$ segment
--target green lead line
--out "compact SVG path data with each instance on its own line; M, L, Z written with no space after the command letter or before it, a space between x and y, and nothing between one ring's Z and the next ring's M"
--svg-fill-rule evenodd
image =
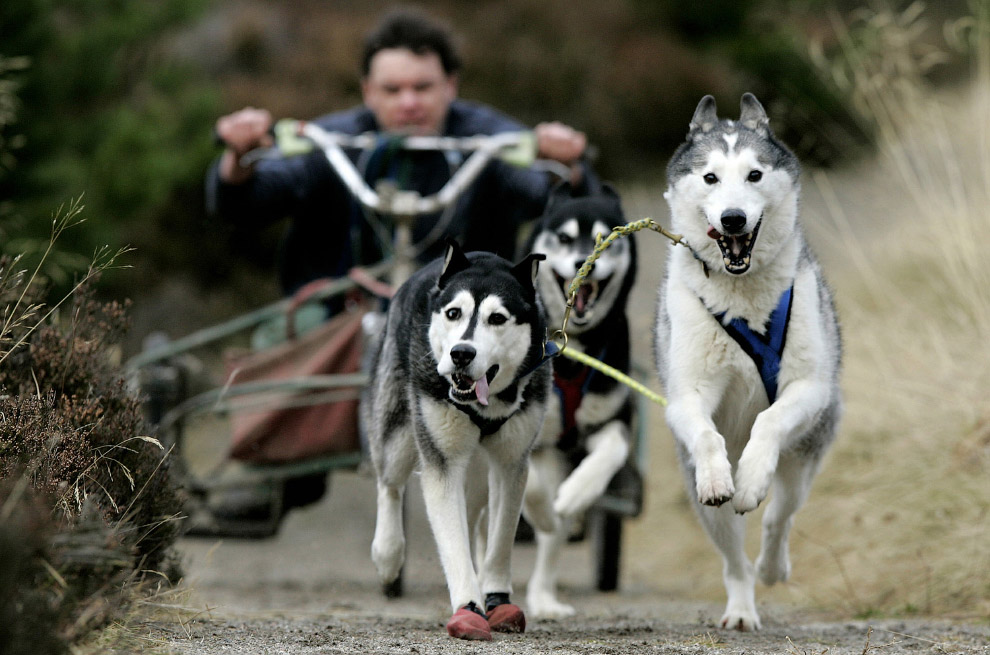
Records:
M563 349L561 354L577 361L615 379L631 388L657 404L664 407L667 405L667 400L662 396L649 389L644 385L618 370L584 353L571 348Z

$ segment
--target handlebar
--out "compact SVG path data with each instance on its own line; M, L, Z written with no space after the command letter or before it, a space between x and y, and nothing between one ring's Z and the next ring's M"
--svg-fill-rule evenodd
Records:
M376 212L398 216L414 216L437 212L451 205L478 176L488 163L496 158L519 167L531 167L536 161L536 141L534 133L525 131L463 137L435 136L388 136L402 149L414 151L455 151L469 154L463 163L440 190L428 196L421 196L418 192L399 190L392 185L379 183L374 189L367 183L356 166L345 153L344 149L370 150L378 146L384 137L371 133L354 135L328 131L314 123L283 118L274 125L275 147L246 153L239 162L246 167L264 158L291 156L305 154L317 149L322 150L329 163L354 197L365 207Z

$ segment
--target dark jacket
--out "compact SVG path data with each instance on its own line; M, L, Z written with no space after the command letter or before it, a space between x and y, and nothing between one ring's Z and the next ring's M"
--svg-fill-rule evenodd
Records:
M328 164L321 150L295 157L260 161L251 180L242 185L227 185L219 179L218 164L212 165L207 178L207 203L210 212L232 222L261 226L287 216L292 218L279 248L279 269L283 290L289 294L314 278L342 276L351 266L373 263L382 257L381 235L388 237L387 228L376 233L364 212ZM550 190L550 180L544 172L517 168L500 161L492 161L454 206L445 235L456 237L467 250L487 250L511 259L514 255L519 225L541 214ZM425 196L439 190L460 163L439 152L397 152L382 148L368 153L348 152L370 184L384 176L394 177L401 188L414 189ZM460 137L527 129L509 117L485 105L456 100L449 109L444 135ZM360 107L314 120L324 129L352 134L378 131L378 124L369 109ZM440 218L439 214L419 218L414 228L414 243L427 236ZM421 264L443 253L443 239L439 239L419 257Z

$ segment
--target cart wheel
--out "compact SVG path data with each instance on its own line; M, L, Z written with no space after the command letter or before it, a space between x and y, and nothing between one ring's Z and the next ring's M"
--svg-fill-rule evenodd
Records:
M386 598L399 598L403 596L403 573L401 569L396 579L389 583L383 584L382 591Z
M596 581L597 589L601 591L615 591L618 587L619 573L621 552L622 516L609 512L599 512L594 531L594 550L596 570Z

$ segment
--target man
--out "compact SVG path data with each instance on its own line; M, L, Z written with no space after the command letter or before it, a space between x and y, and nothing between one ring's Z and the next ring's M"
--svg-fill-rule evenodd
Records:
M243 167L241 156L254 149L272 145L270 112L250 107L219 118L215 129L226 148L207 176L208 209L225 219L260 226L288 216L292 218L279 249L280 280L284 292L289 295L314 279L344 275L352 266L373 263L381 258L388 244L347 190L320 151L293 158L263 160ZM461 137L524 130L522 124L490 107L458 99L459 59L446 30L419 14L403 10L390 14L366 37L362 63L362 106L315 119L324 129L352 134L371 132ZM542 214L552 183L547 174L493 160L448 213L418 218L413 231L414 242L420 242L442 220L447 226L420 255L420 264L442 253L444 235L458 238L466 250L488 250L513 259L519 224ZM392 177L399 186L428 196L442 188L460 162L444 152L395 152L383 147L365 156L350 152L371 187L382 177ZM555 160L568 167L571 185L581 191L594 182L582 159L586 145L585 135L559 122L549 122L535 126L538 157ZM271 489L235 489L210 503L215 515L234 520L254 519L271 524ZM284 509L313 502L325 492L325 476L319 475L288 481L283 489Z
M264 109L247 108L218 119L215 130L227 147L208 178L209 206L216 213L233 221L263 224L291 215L292 220L281 246L279 265L283 290L289 294L313 278L342 276L353 265L372 263L381 257L383 245L356 203L320 152L297 158L264 161L245 167L239 162L243 153L271 144L272 115ZM365 40L361 85L364 106L318 118L315 122L325 129L353 134L379 132L424 135L468 136L523 130L521 123L489 107L457 99L460 61L446 31L418 14L402 11L389 15ZM520 223L540 215L552 184L545 173L519 168L494 160L452 209L445 235L457 237L467 250L486 249L511 258L516 248L515 237ZM426 195L441 189L458 163L440 152L392 153L383 149L360 161L361 172L371 184L392 172L400 186ZM537 124L535 131L539 158L553 159L569 167L572 185L582 189L587 172L580 159L586 149L586 136L559 122ZM414 229L414 242L428 235L441 216L419 218ZM443 239L438 239L420 257L422 263L441 253Z

